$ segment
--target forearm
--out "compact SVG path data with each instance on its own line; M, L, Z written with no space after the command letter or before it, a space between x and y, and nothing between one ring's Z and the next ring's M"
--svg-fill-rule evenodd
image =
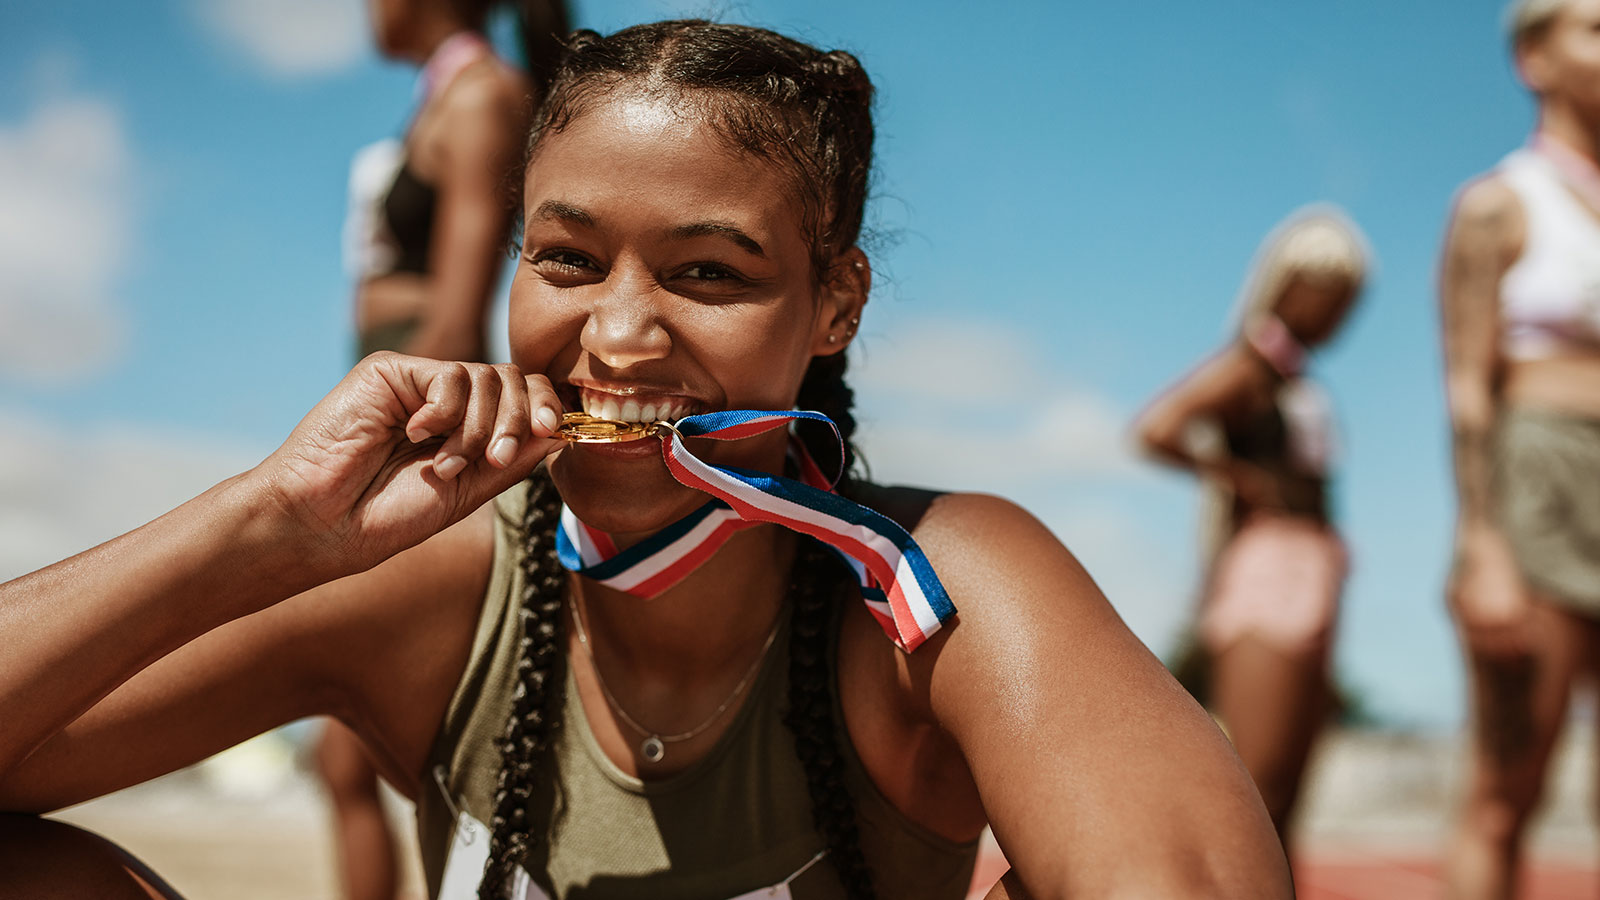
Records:
M1458 419L1452 427L1452 442L1456 487L1458 499L1458 532L1471 532L1493 527L1492 502L1492 447L1493 431L1492 416L1482 416L1465 422Z
M278 527L275 512L246 475L223 483L146 526L62 562L0 586L0 683L0 771L7 771L120 684L162 656L222 624L260 610L317 582L316 575L293 564L302 558Z

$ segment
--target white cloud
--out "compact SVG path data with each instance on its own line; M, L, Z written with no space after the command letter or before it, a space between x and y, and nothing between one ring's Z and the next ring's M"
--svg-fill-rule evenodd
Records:
M1134 455L1127 434L1132 412L1092 386L1073 383L1052 368L1040 342L1020 329L972 320L929 318L898 322L891 336L870 339L851 371L862 425L857 439L877 481L996 493L1020 503L1052 530L1082 561L1137 636L1160 653L1169 650L1191 611L1191 561L1187 554L1187 526L1179 526L1180 546L1173 547L1173 515L1161 522L1142 517L1152 506L1186 515L1182 490Z
M1044 359L1038 344L1023 332L990 324L949 319L912 322L867 348L852 373L864 421L859 441L876 472L890 480L961 486L1005 493L1045 481L1091 476L1098 478L1137 478L1146 473L1130 452L1126 436L1129 413L1092 387L1070 383L1038 361Z
M281 77L300 77L325 74L345 69L359 60L370 39L360 0L194 0L193 9L207 27L233 50L243 51L249 60L271 75Z
M96 98L66 96L39 103L19 124L0 123L0 301L0 376L52 379L81 376L108 364L122 346L125 323L114 290L124 271L132 237L132 157L117 108Z
M256 464L266 454L210 437L111 425L69 430L45 424L32 417L0 410L0 429L8 438L0 444L0 582L58 561L136 527L177 506L215 484Z

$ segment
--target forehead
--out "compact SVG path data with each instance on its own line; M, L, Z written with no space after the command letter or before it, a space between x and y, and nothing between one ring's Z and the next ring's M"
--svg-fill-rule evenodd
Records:
M801 212L787 173L775 163L737 148L702 116L694 103L625 90L591 101L563 130L542 138L526 172L525 209L536 210L545 200L556 200L592 211L627 212L630 219L723 219L758 228L775 238L800 238Z
M1551 22L1587 23L1600 19L1600 0L1566 0L1555 9Z

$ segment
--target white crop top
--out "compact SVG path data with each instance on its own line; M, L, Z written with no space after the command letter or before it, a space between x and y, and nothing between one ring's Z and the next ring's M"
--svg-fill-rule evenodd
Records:
M1526 221L1526 235L1521 255L1503 277L1500 286L1503 353L1512 360L1532 360L1567 354L1600 354L1600 221L1569 190L1553 162L1526 147L1513 152L1503 160L1496 171L1522 202Z

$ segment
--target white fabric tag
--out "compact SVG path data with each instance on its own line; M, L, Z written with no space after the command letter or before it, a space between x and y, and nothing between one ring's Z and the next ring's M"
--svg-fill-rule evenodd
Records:
M490 832L485 826L463 811L458 814L452 842L447 858L437 900L476 900L479 886L489 854ZM550 900L547 896L519 865L513 869L511 896L520 900Z
M478 888L489 853L490 833L484 825L463 811L458 813L452 843L446 859L437 900L477 900ZM729 900L792 900L790 882L810 868L826 854L823 850L780 883L738 895ZM517 900L550 900L549 896L536 884L522 867L518 866L513 869L511 897Z

